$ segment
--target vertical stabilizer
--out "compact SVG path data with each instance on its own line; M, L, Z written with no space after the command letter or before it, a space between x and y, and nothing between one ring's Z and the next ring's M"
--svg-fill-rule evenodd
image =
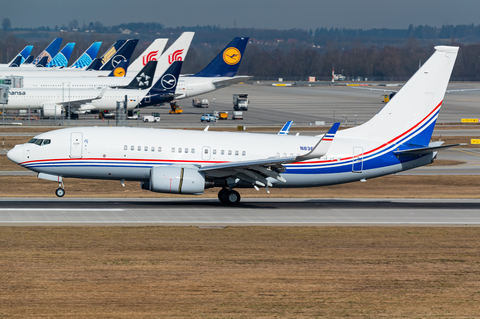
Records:
M49 62L47 63L46 67L66 67L68 64L68 62L73 51L73 49L75 45L75 43L68 43L59 53L55 55L53 59Z
M137 39L128 39L119 50L111 54L109 59L105 62L103 61L106 60L102 58L102 62L104 62L104 63L100 69L102 71L110 71L114 69L118 64L120 61L125 60L130 60L132 55L139 40Z
M384 143L428 145L439 112L458 52L458 47L436 46L435 52L398 92L393 99L389 102L368 122L357 127L339 132L338 136L344 138L369 140Z
M45 55L47 58L47 63L51 61L53 57L57 54L60 48L60 46L63 40L63 38L55 38L47 47L44 51L37 56L33 63L36 65Z
M168 39L157 39L152 42L149 47L130 65L129 70L134 73L140 71L148 62L153 61L158 61L167 43Z
M203 70L192 76L199 77L232 77L236 75L246 47L248 43L249 37L235 37L214 59L211 63L206 66Z
M97 56L99 50L102 43L103 42L95 42L69 67L72 68L84 68L89 66Z
M158 62L159 62L157 68L155 75L156 80L163 75L166 70L171 66L173 62L178 61L185 61L186 56L195 33L193 32L185 32L159 57Z
M21 57L20 62L20 64L15 65L18 66L23 63L27 59L31 52L33 48L33 45L27 45L15 58L10 61L9 65L12 66L13 66L12 64L16 59L19 55Z

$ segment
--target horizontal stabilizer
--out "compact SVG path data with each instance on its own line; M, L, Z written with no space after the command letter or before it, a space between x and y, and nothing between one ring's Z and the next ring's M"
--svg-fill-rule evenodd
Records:
M466 145L464 144L453 144L449 145L432 146L417 148L394 151L393 153L397 155L423 155L431 153L439 150L453 147L462 145Z

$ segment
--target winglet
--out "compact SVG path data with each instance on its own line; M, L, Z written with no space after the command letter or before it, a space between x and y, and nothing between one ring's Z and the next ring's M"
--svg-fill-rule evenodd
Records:
M298 161L302 161L315 158L319 158L325 155L328 151L328 150L332 143L336 133L340 125L340 122L338 122L333 124L333 125L329 130L320 140L310 152L304 155L300 156L299 156L294 160Z
M293 121L287 121L280 131L279 130L278 135L288 135L291 127L293 123Z

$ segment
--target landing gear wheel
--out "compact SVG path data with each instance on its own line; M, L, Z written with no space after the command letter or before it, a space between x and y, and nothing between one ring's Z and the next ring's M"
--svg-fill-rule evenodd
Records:
M233 190L228 190L223 197L224 199L226 204L233 205L237 205L240 201L241 198L239 193L237 191Z
M223 188L219 191L218 196L218 198L221 203L225 204L227 203L225 197L225 196L228 191L228 189L224 188Z
M57 188L55 192L55 194L59 197L63 197L65 194L65 190L62 188Z

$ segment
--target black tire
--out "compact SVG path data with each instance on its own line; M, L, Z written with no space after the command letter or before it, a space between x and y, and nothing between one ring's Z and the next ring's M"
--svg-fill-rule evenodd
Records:
M228 191L226 188L222 188L219 192L218 194L218 198L221 203L226 204L226 201L225 196Z
M232 205L237 205L240 201L241 197L239 193L237 191L233 190L228 190L223 197L225 201L225 204Z
M55 192L56 196L61 197L63 197L65 194L65 190L62 188L57 188Z
M150 121L147 119L145 119L144 122L148 123Z

